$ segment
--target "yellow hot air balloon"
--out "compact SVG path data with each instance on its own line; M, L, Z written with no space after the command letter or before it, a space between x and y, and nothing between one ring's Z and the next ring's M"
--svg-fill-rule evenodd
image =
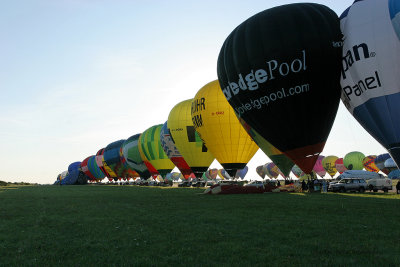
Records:
M331 155L326 157L322 160L322 165L323 167L329 175L333 178L333 177L337 172L337 170L335 166L335 163L338 158L337 156Z
M207 84L200 89L193 100L191 112L194 127L211 152L232 178L238 169L243 169L259 148L243 127L236 116L234 111L223 94L219 84L218 79Z
M193 126L191 114L191 110L192 98L181 102L174 106L169 115L167 125L169 129L176 146L195 175L200 178L207 169L214 159L214 157L204 144Z
M161 145L160 138L161 127L164 125L160 124L151 127L142 133L139 138L139 151L142 158L146 166L152 174L153 176L157 174L153 171L152 173L152 167L156 169L159 174L164 177L168 173L172 170L175 166L165 153Z

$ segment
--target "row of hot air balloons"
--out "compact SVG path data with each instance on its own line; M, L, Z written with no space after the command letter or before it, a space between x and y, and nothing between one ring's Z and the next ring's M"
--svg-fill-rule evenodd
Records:
M321 155L319 156L317 161L313 168L313 173L314 173L322 178L328 173L332 179L337 173L341 174L347 170L364 170L372 172L378 172L380 171L389 176L389 178L394 178L398 179L400 176L400 172L392 158L391 158L389 153L382 154L377 156L373 155L365 156L362 152L354 151L346 154L343 158L339 158L336 156L331 155L326 157ZM263 180L266 176L270 178L276 178L280 175L285 177L278 167L272 162L270 162L263 165L257 166L256 171ZM290 171L298 178L302 177L306 174L295 164Z
M134 135L125 140L116 141L101 149L94 155L88 157L79 164L82 171L90 180L100 180L106 176L110 179L126 179L140 177L146 179L151 176L156 177L160 175L165 178L176 166L181 173L184 179L193 178L202 178L213 161L217 159L224 169L219 171L222 178L244 177L249 169L245 166L257 151L258 147L252 140L240 123L231 107L225 98L219 86L218 80L207 84L199 90L193 99L189 99L176 104L170 112L167 121L163 124L154 125L142 133ZM72 166L79 166L75 162Z
M289 4L265 10L248 19L234 29L224 42L217 60L217 80L206 85L198 91L194 98L180 102L171 110L167 122L152 127L137 136L136 143L131 147L138 151L142 161L130 162L123 152L126 140L122 140L111 148L105 147L103 162L96 160L98 167L109 177L140 174L132 165L142 164L151 175L165 175L176 165L186 179L193 173L196 177L201 177L215 157L231 177L238 169L242 169L260 147L284 176L288 176L295 164L306 174L312 173L324 147L333 124L341 98L346 107L369 133L388 150L395 163L400 164L400 106L395 104L400 101L400 42L400 7L399 0L365 0L354 2L339 18L333 11L324 5L309 3ZM123 158L126 162L119 163L116 151L111 153L112 148L119 152L119 158Z

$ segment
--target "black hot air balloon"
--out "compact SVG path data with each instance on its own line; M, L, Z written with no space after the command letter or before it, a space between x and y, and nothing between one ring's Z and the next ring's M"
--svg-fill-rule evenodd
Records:
M324 146L334 121L340 100L340 84L342 41L338 16L329 8L320 4L300 3L280 6L260 12L239 25L226 39L219 54L217 70L222 91L240 119L251 127L250 132L263 138L288 156L306 173L310 173Z

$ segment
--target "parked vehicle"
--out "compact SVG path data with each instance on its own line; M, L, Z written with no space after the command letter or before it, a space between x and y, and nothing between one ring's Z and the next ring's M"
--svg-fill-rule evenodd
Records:
M328 189L328 191L337 192L341 192L354 191L365 192L366 189L368 189L368 185L365 179L355 178L345 178L338 181L340 182L334 183L330 183Z
M357 178L366 179L364 180L374 179L385 178L385 176L381 174L374 172L359 170L348 170L344 172L337 177L338 180L346 178Z
M246 187L252 187L263 188L264 186L263 182L261 181L252 181L249 183L243 185Z
M390 190L392 190L392 180L388 178L381 178L377 179L373 179L367 180L368 188L371 191L377 192L379 190L383 190L381 191L387 192Z

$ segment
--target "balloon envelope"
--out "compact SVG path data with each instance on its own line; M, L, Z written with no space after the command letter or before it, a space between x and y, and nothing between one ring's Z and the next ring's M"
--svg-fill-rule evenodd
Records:
M86 158L82 161L80 168L81 167L82 172L84 172L91 180L95 180L96 179L95 177L90 171L88 166L89 160L91 157L95 157L94 156L90 156Z
M206 177L211 180L212 179L216 179L216 178L218 174L218 169L214 168L215 169L210 169L205 172Z
M78 179L80 171L80 168L81 162L72 162L68 167L68 172L64 179L61 180L61 184L64 185L72 185L76 183Z
M258 150L258 146L252 139L240 123L230 105L222 92L217 79L202 87L196 94L192 102L191 113L193 124L199 135L213 155L229 174L232 178L238 170L244 168L248 162Z
M248 171L248 166L246 166L242 169L237 170L236 175L235 173L235 178L239 178L244 179L244 178L246 175Z
M185 160L192 170L196 177L201 177L202 175L208 168L214 159L214 157L203 142L197 132L196 132L192 121L191 112L192 98L181 102L174 106L174 108L170 111L167 124L176 146L185 159Z
M104 168L105 168L112 178L119 178L123 177L122 172L123 174L123 168L119 152L122 145L125 141L126 140L119 140L114 142L113 142L106 146L104 150L103 161Z
M370 156L366 156L363 160L363 164L364 168L368 171L375 172L379 172L379 170L377 166L375 164L375 160L377 156L375 155L368 155Z
M325 157L321 155L320 155L317 160L313 168L313 169L316 173L317 174L321 177L324 177L326 173L326 171L323 166L322 163L322 162Z
M302 170L296 165L295 164L292 168L292 173L298 178L303 174L304 174Z
M386 167L389 171L389 173L397 169L398 169L396 164L393 159L394 158L388 158L384 163L385 169Z
M375 159L374 162L378 169L387 175L389 174L389 170L386 168L385 168L384 164L387 159L390 158L390 154L388 153L378 155Z
M264 170L264 166L262 164L261 166L257 166L256 169L257 174L262 178L264 179L266 174L265 174Z
M306 173L310 173L325 144L335 118L340 99L341 45L342 36L340 30L339 21L335 12L323 5L307 3L301 3L280 6L266 10L255 15L238 26L226 39L219 54L217 69L218 75L222 90L238 116L266 140L289 157ZM271 131L271 125L279 129L279 131ZM294 133L292 126L297 126Z
M222 179L227 179L227 180L231 179L231 177L227 171L223 169L219 169L218 172L218 176Z
M88 168L91 173L95 178L97 180L102 179L106 176L105 175L101 170L96 163L96 156L91 156L88 161Z
M400 104L400 53L400 6L397 0L369 0L367 1L355 1L341 16L341 28L344 35L343 56L343 69L341 77L342 95L342 101L355 118L375 139L389 151L396 163L400 165Z
M111 178L111 176L104 167L104 149L106 148L101 148L96 154L95 160L97 165L104 174L106 176L109 178Z
M268 163L266 165L267 174L269 174L268 176L272 177L273 178L277 178L280 173L279 168L272 162Z
M141 178L147 179L150 177L150 173L145 164L140 154L139 147L138 142L139 144L139 140L140 134L136 134L128 138L124 143L122 147L122 152L123 156L127 163L129 167L135 171L139 174Z
M78 170L80 167L81 163L79 160L78 162L74 162L69 165L68 168L68 172L75 171L73 170Z
M337 164L335 164L338 159L338 157L331 155L326 157L322 160L322 165L323 167L332 178L337 172L336 165Z
M177 148L173 139L171 135L170 130L167 125L166 121L161 128L160 137L161 146L168 157L180 171L186 180L188 178L192 172L191 168L189 166Z
M391 180L392 179L400 179L400 170L398 169L396 169L392 171L388 174L388 176Z
M335 167L340 174L341 174L345 171L347 170L347 169L344 164L343 162L343 158L338 158L335 162Z
M175 166L165 153L162 147L161 148L160 135L161 129L163 125L159 124L151 127L142 133L139 139L139 150L143 160L151 173L150 165L154 167L159 174L164 177L168 173L172 170Z
M354 151L352 152L347 153L343 159L343 162L345 166L348 170L362 170L364 167L363 162L363 158L364 160L365 156L362 152Z

